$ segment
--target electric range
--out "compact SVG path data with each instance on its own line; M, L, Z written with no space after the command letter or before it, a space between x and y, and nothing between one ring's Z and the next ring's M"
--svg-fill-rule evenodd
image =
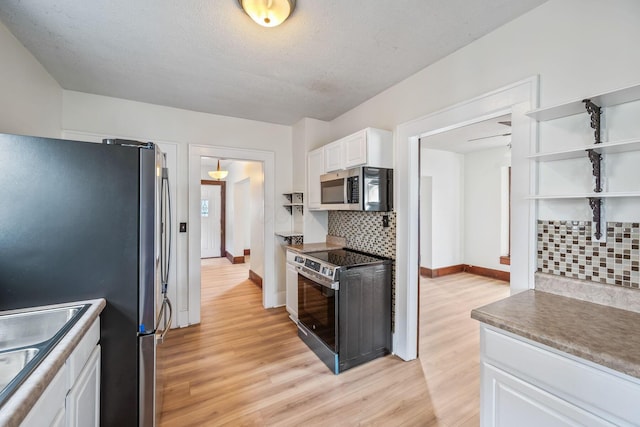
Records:
M349 249L334 250L305 253L287 252L287 262L294 265L298 274L298 335L321 360L336 374L357 365L389 353L391 349L391 268L392 260L386 258Z

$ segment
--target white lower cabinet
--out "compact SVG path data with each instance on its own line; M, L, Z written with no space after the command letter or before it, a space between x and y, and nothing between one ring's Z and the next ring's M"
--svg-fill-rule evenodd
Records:
M298 275L295 266L287 262L286 267L286 308L290 315L291 319L296 323L298 319L298 300L297 283Z
M483 409L483 426L509 426L528 427L595 426L611 426L614 425L550 393L489 364L483 363L482 370L483 382L483 393L486 397L486 405Z
M72 388L69 391L66 397L66 418L68 427L75 426L80 427L89 426L99 426L100 410L100 345L96 345L94 349Z
M100 322L98 317L77 345L20 425L22 427L99 427L100 415L100 347L99 343L100 331Z
M481 328L481 426L555 427L564 426L640 426L640 380L537 343L483 324Z
M65 426L65 402L67 375L66 365L63 365L54 378L49 384L35 404L20 425L23 427L36 427Z

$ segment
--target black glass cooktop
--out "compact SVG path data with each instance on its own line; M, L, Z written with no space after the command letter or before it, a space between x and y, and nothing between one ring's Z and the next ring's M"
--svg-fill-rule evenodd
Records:
M345 267L349 267L383 262L388 260L385 258L346 249L339 249L336 250L308 253L307 256L312 257L336 266Z

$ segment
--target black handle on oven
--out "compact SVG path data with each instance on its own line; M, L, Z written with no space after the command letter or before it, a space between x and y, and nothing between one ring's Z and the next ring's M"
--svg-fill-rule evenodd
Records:
M324 287L334 290L339 290L339 282L333 282L326 279L318 275L318 276L312 274L304 270L303 266L296 266L296 269L299 274L316 283Z

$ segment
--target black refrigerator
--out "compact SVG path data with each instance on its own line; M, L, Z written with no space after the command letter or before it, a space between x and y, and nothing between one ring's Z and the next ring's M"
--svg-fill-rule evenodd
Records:
M67 140L0 134L0 310L10 309L105 297L107 304L101 316L101 426L151 426L155 425L156 401L156 344L170 323L170 304L166 296L170 251L170 206L167 170L164 155L155 144L113 139L100 144Z

